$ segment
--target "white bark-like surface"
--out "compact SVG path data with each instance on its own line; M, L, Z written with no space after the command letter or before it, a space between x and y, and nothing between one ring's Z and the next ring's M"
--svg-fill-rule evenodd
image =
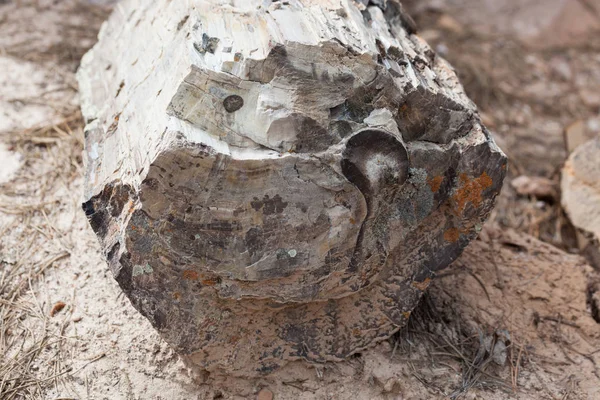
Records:
M246 375L269 372L287 360L336 361L388 337L402 326L435 272L455 259L481 226L501 186L506 159L490 137L450 67L413 33L414 27L397 2L314 1L131 1L120 2L109 22L102 28L99 44L84 57L79 74L86 128L87 178L84 208L100 239L115 277L129 298L178 351L199 367Z

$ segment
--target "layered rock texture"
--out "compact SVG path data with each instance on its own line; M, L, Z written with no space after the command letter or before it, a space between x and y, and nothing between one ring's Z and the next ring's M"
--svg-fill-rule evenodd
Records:
M86 184L84 209L101 243L114 277L134 305L187 361L207 370L248 376L268 373L290 360L337 361L389 337L405 323L436 271L449 265L476 234L491 209L504 177L507 161L481 123L474 105L465 95L452 68L415 34L414 25L397 1L307 0L274 1L252 0L158 0L150 2L124 0L101 30L99 42L84 58L78 74L86 123Z

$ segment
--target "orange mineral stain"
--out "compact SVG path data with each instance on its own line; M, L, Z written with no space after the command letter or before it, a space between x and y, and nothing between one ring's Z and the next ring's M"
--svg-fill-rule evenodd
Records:
M445 241L453 243L458 241L460 237L460 232L457 228L453 227L454 228L450 228L444 232L444 239Z
M186 270L184 271L183 272L183 278L187 280L198 280L199 277L198 272L197 272L193 270Z
M129 214L133 213L133 212L135 209L135 205L133 201L131 200L129 200L128 203L128 212Z
M209 286L213 286L219 283L219 282L218 278L211 278L213 277L209 278L202 279L201 283L204 285Z
M426 278L424 281L420 282L416 281L412 282L412 286L416 288L421 291L425 291L428 287L430 284L431 280L430 278Z
M428 183L433 193L437 193L439 190L443 181L443 176L436 176L436 177L429 179L428 178Z
M455 211L456 209L457 214L462 214L466 207L470 202L474 207L478 207L483 200L482 195L483 191L492 186L493 182L491 177L484 171L478 178L470 179L466 173L460 174L460 186L452 198L456 206Z

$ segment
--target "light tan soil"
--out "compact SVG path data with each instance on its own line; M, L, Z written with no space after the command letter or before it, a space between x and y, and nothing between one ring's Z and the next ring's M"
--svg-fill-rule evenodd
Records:
M461 258L437 277L407 328L375 348L340 364L312 365L293 363L270 377L250 381L190 372L123 296L102 259L96 240L80 208L82 131L73 76L79 58L90 45L106 10L65 0L0 2L0 355L0 399L251 399L272 393L275 399L431 399L448 397L474 399L600 399L600 324L593 318L591 304L597 275L582 257L564 252L573 248L573 232L555 200L541 201L518 196L508 182L492 221ZM536 49L512 37L517 31L494 33L467 30L468 20L453 3L432 11L424 1L413 11L426 39L443 50L459 72L512 160L511 177L525 173L555 179L566 154L562 140L562 129L580 119L592 130L600 109L585 90L600 90L600 57L593 45ZM440 19L441 15L462 20L457 26Z

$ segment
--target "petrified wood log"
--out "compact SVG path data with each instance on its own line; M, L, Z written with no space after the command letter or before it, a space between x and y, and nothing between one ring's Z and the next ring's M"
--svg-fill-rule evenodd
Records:
M84 210L102 245L114 276L133 304L186 360L203 368L244 375L267 373L289 360L302 359L319 362L340 360L388 337L403 326L435 272L451 263L479 230L501 186L507 161L483 126L472 102L466 97L451 67L414 34L414 27L398 2L337 0L244 1L208 0L137 2L122 1L100 33L99 43L84 58L78 75L86 126L87 167Z

